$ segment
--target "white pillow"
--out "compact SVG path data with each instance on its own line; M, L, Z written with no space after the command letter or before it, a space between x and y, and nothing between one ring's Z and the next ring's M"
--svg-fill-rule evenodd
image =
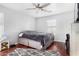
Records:
M19 37L22 37L23 33L21 33L20 32Z

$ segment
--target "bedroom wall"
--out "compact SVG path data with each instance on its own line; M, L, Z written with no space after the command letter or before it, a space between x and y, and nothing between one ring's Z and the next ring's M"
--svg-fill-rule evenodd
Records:
M4 14L2 13L0 13L0 40L4 32Z
M66 37L65 36L66 33L71 33L71 23L74 22L74 11L69 11L67 12L62 13L58 14L55 14L50 16L39 18L37 18L37 31L46 32L47 32L47 28L48 29L46 24L46 20L50 20L48 19L52 20L56 19L56 30L55 41L58 41L65 42Z
M0 12L4 13L4 28L5 26L4 30L7 36L7 38L10 42L10 44L13 44L17 42L18 33L24 30L35 30L35 19L34 18L29 16L26 14L20 13L20 12L9 9L0 5Z

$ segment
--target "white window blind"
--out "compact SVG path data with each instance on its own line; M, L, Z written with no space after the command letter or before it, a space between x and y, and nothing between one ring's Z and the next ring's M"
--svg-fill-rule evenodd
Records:
M52 20L47 20L46 23L47 21L48 31L50 33L52 33L56 34L56 20L54 19Z
M4 32L4 14L2 13L0 13L0 38L1 38Z

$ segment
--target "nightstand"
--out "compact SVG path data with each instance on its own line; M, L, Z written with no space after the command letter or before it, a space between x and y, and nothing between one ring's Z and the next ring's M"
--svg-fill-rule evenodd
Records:
M0 51L1 51L5 50L9 48L9 41L6 39L0 39Z

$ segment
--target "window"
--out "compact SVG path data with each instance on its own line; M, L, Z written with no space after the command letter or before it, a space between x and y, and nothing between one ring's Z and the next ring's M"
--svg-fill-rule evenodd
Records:
M51 33L57 34L56 33L56 20L47 20L46 23L47 21L48 32Z
M2 37L4 30L4 14L2 13L0 13L0 39Z

